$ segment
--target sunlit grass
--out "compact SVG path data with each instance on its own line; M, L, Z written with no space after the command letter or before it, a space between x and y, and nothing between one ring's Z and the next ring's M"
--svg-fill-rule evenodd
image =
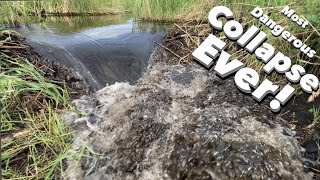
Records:
M47 179L51 179L58 174L62 174L65 166L63 161L67 158L68 149L70 148L71 133L63 121L58 116L54 109L51 109L49 104L47 112L38 113L34 114L33 112L23 112L29 115L22 121L27 125L25 129L13 135L13 139L7 139L1 147L2 154L1 159L6 165L2 167L2 176L11 179L23 177L27 179L32 179L44 177Z
M146 19L164 21L171 21L176 19L178 14L179 13L188 8L195 5L195 4L199 2L198 0L183 0L185 1L177 0L126 0L125 2L124 0L124 5L129 11L133 13L134 16L139 18L142 19Z
M275 47L275 53L280 52L289 57L293 64L297 64L301 65L306 69L307 73L315 74L316 76L320 76L320 59L319 52L314 58L309 58L298 49L293 46L293 43L289 43L281 37L275 37L270 33L272 31L249 13L257 6L261 7L271 20L272 19L296 37L316 51L320 49L320 8L316 8L320 6L320 1L314 1L308 0L304 1L276 0L261 1L255 0L225 0L219 1L209 0L207 1L203 0L202 3L197 3L189 6L175 16L177 20L181 19L185 19L181 24L181 31L184 35L183 39L185 46L188 50L181 50L185 52L178 55L182 57L188 56L191 60L191 52L195 50L210 33L213 33L218 36L228 44L228 53L231 54L233 59L238 59L243 62L248 66L260 73L262 79L268 78L270 80L280 85L287 83L285 76L274 73L267 75L263 72L263 67L265 64L256 59L255 55L250 54L244 50L239 50L235 42L228 40L225 36L223 32L215 31L211 31L208 21L208 13L211 8L216 5L223 5L231 9L234 14L234 19L240 22L246 31L251 25L255 25L268 35L268 39L266 42ZM283 15L280 11L288 4L296 13L302 17L307 18L311 25L304 29L295 23L289 18ZM189 23L193 20L197 20L197 24L193 23ZM298 86L297 94L301 92ZM223 22L227 21L223 18L221 18Z
M44 77L44 73L38 69L25 58L20 56L11 54L11 49L0 50L0 107L1 135L1 144L2 178L7 179L52 179L64 176L65 164L66 159L75 156L76 152L70 150L70 145L72 138L72 131L66 124L61 116L67 110L71 110L70 102L66 88L51 83ZM8 31L0 31L0 38L4 33L8 34ZM0 45L4 43L3 39L0 43Z
M120 5L121 0L92 0L88 1L80 0L47 0L43 1L0 1L0 23L12 25L40 20L43 17L49 15L76 15L80 14L84 15L101 14L117 14L124 11Z
M217 2L213 0L93 0L89 1L77 0L47 0L45 1L38 1L0 2L0 22L12 25L38 20L47 15L53 14L58 15L70 15L79 14L83 15L102 14L116 14L128 12L132 14L136 18L148 20L167 21L173 21L177 19L184 20L194 19L198 20L203 18L213 5Z
M268 37L267 43L272 44L275 48L276 52L281 52L287 56L292 60L292 64L298 64L303 66L307 69L308 73L313 73L318 76L320 75L320 57L318 55L311 59L306 56L293 46L293 44L288 42L280 37L273 37L271 30L256 19L249 13L257 6L263 8L264 14L268 14L269 18L272 19L282 26L293 35L300 39L309 46L316 51L320 49L320 36L319 32L320 28L320 8L319 10L320 1L309 0L301 1L296 0L292 1L288 0L270 0L266 1L250 0L239 0L235 1L229 0L224 0L222 4L230 8L234 12L235 20L242 20L242 25L256 25L263 31L267 33ZM305 29L293 22L287 17L282 14L281 11L287 4L299 15L307 19L311 24ZM259 70L256 58L254 56L250 56L244 59L244 62L257 70ZM284 76L280 76L275 74L271 76L275 82L280 82L285 80ZM264 65L261 62L260 65Z

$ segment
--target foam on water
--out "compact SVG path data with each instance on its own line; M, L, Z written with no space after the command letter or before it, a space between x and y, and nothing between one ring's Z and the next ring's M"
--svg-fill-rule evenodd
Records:
M91 154L77 163L69 159L67 173L69 179L212 179L311 179L311 174L304 173L300 155L301 149L293 137L286 136L282 133L283 129L280 125L269 126L274 117L265 107L256 103L238 91L231 80L222 80L215 75L213 71L208 71L196 65L179 65L171 66L166 63L168 56L159 49L153 56L149 70L136 85L130 85L126 83L118 83L106 87L92 96L85 96L73 102L78 110L87 114L85 121L76 123L77 118L84 118L82 117L69 116L68 122L79 131L74 139L73 148L78 149L85 145L92 147L97 154Z

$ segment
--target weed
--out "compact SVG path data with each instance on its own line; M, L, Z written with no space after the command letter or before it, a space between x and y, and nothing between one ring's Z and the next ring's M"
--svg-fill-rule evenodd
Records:
M0 1L0 22L12 25L16 25L20 23L24 23L37 20L41 20L42 16L53 15L75 15L82 14L86 15L99 14L116 14L124 11L120 6L121 0L94 0L88 1L80 0L48 0L44 1Z
M306 127L310 129L315 127L319 121L320 117L320 107L316 108L318 107L313 106L313 108L308 111L312 113L313 113L313 122L309 125Z
M123 6L124 4L125 8L132 12L135 17L142 19L148 19L162 21L171 21L176 19L177 15L177 14L193 5L194 5L199 1L197 0L186 0L182 1L172 0L125 0Z
M283 0L279 1L271 0L267 1L247 0L224 0L219 2L207 1L205 6L201 7L203 4L199 3L184 9L183 17L191 18L186 23L182 23L181 27L176 29L174 40L181 40L184 48L181 48L181 43L175 45L171 47L182 59L176 62L193 62L191 54L210 33L213 33L228 44L228 53L232 54L232 59L238 59L243 62L248 66L260 73L262 79L267 78L276 84L283 85L287 83L285 77L276 73L267 76L262 69L265 63L258 61L254 55L250 55L246 51L240 50L233 42L226 39L223 32L212 31L207 19L208 13L212 6L220 4L230 8L234 14L234 18L241 23L244 29L248 29L251 25L255 25L268 35L268 40L265 42L272 44L275 48L276 52L281 52L290 58L293 64L298 64L303 66L307 72L320 76L320 57L316 55L315 57L311 59L297 49L290 43L286 42L282 37L275 37L271 34L271 30L264 25L258 20L252 17L250 13L256 6L263 8L265 14L268 14L269 18L272 19L292 34L314 49L320 49L319 43L320 41L320 24L314 16L319 16L320 12L318 8L315 8L315 4L320 5L318 1L296 1ZM282 14L281 11L286 5L290 5L290 8L294 9L297 14L307 17L311 17L310 21L311 25L304 29L294 23L287 17ZM197 20L197 24L195 25L191 20ZM297 94L301 93L301 89L297 89ZM191 14L202 14L198 17ZM175 17L180 17L179 12Z
M43 73L26 59L18 55L12 55L12 49L0 50L0 107L1 135L1 147L2 177L6 179L40 179L38 178L52 179L58 175L63 175L63 171L65 167L64 161L69 155L70 142L72 137L72 133L61 117L62 112L70 107L70 103L68 93L65 88L51 83L45 78ZM14 35L7 31L0 33L1 40L1 44L11 47L21 47L12 42L8 42Z

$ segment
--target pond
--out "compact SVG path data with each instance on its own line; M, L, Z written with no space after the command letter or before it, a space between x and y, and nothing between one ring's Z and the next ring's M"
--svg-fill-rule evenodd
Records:
M27 39L27 43L31 45L39 54L50 60L57 62L65 67L74 69L82 75L91 90L96 90L101 88L108 84L112 84L116 82L128 82L131 84L135 83L142 75L145 71L151 54L155 47L154 41L159 42L163 41L165 33L171 25L151 22L138 22L129 16L123 16L113 15L111 16L84 16L62 17L48 17L44 22L28 25L24 25L16 30L20 33Z

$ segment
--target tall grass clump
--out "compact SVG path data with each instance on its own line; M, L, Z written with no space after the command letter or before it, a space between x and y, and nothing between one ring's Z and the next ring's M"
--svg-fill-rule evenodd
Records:
M82 15L105 14L114 14L118 13L123 12L120 6L120 0L89 0L91 1L83 0L47 0L43 1L0 1L0 22L3 23L13 25L41 19L43 16L52 15Z
M7 179L53 179L58 177L63 177L63 171L65 167L65 159L72 155L69 150L72 136L71 131L61 117L62 112L69 109L69 99L68 94L65 88L52 83L47 80L42 72L25 58L20 56L13 48L25 47L10 41L11 35L5 35L0 32L0 72L0 110L1 132L1 166L2 178Z
M320 28L320 8L316 8L320 6L320 1L308 0L303 1L297 0L270 0L266 1L250 0L239 0L235 1L229 0L224 0L224 5L228 7L234 12L236 21L241 19L243 26L247 26L255 25L268 34L268 38L267 43L272 44L275 48L276 52L280 51L291 59L293 64L298 64L304 66L308 73L313 73L318 76L320 75L320 57L317 55L311 59L306 56L293 46L293 44L288 42L281 37L275 37L271 34L271 30L260 22L259 20L251 16L250 12L257 6L261 7L264 11L264 14L268 14L269 18L274 20L278 24L282 26L293 35L300 39L309 46L316 51L320 49L320 36L319 32ZM291 9L294 9L296 14L305 18L311 23L305 29L299 26L289 18L281 13L281 10L287 5L289 5ZM240 53L240 58L249 65L257 70L261 71L264 64L256 60L254 56L247 55L247 56ZM271 77L276 81L281 82L285 81L285 78L274 73Z
M313 115L313 120L311 124L306 127L313 130L315 127L315 126L319 125L320 113L320 107L318 107L312 106L314 107L310 109L309 112L311 112Z
M292 60L292 64L298 64L304 66L307 72L320 76L320 59L319 52L314 58L309 58L298 49L294 47L292 42L290 43L285 40L281 37L275 37L270 33L272 31L249 13L257 6L261 7L271 20L272 19L296 37L316 51L320 49L320 9L318 8L320 5L320 1L307 0L303 1L295 0L270 0L266 1L252 0L237 0L207 1L203 0L202 3L197 3L184 9L184 12L177 13L176 17L187 18L183 22L178 25L175 32L170 35L169 39L174 39L172 49L177 55L178 53L180 60L177 62L193 62L192 53L205 39L211 32L218 36L228 44L228 51L232 56L233 59L238 59L243 62L248 66L256 70L261 73L262 79L267 78L280 85L286 83L286 78L282 75L274 73L268 76L262 71L264 64L260 61L257 60L255 56L237 47L236 43L227 39L223 32L213 31L208 22L208 14L212 7L218 5L222 5L231 9L234 14L234 19L241 23L245 30L249 28L252 24L258 27L268 35L268 39L266 42L271 44L275 47L276 53L280 51L281 52ZM311 24L304 29L289 18L281 13L281 11L287 4L299 15L307 19ZM176 43L177 40L182 41L182 43ZM225 23L227 21L222 18ZM195 24L194 20L198 21ZM301 92L300 89L296 92Z
M200 0L145 0L125 0L122 5L136 17L142 19L152 20L165 21L172 21L176 19L178 14L179 13L183 12L183 11L191 6L195 5Z
M47 15L82 15L105 14L116 14L130 12L136 18L144 20L169 21L178 20L176 19L182 20L199 19L205 16L207 12L213 4L217 4L215 0L93 0L89 1L85 0L47 0L45 1L27 1L11 2L13 1L0 2L0 21L1 21L7 24L14 24L23 23L36 20Z

